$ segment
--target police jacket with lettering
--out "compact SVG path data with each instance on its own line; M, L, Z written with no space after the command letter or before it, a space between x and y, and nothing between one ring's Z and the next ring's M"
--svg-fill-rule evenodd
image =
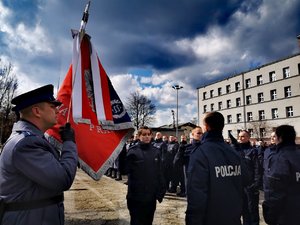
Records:
M155 200L162 201L163 198L166 191L165 184L162 172L161 164L161 160L160 156L159 149L150 144L139 142L138 144L130 148L127 154L127 159L128 183L128 188L127 199L131 199L139 201L146 201L144 202Z
M64 141L61 155L43 136L42 132L32 124L28 122L20 120L13 127L12 133L0 156L0 197L6 202L22 202L46 199L59 195L70 188L75 177L78 160L76 146L74 142L70 141ZM1 225L23 225L27 224L34 225L60 225L64 224L64 209L63 202L31 210L9 211L5 212Z
M300 150L294 143L279 143L276 148L276 153L271 158L266 173L264 186L265 196L265 200L263 203L263 213L266 223L271 224L294 225L300 224L300 214L299 212L300 206Z
M238 153L232 149L229 145L225 143L221 132L209 131L204 134L201 145L200 145L191 152L188 171L187 196L186 225L222 225L226 224L231 225L241 225L240 219L242 210L242 196L243 190L241 164L241 159Z

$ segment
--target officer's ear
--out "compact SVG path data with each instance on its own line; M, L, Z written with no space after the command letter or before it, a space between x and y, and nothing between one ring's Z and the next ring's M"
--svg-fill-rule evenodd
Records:
M43 105L40 103L33 105L31 109L32 114L36 117L40 118L41 116L41 112L43 108Z

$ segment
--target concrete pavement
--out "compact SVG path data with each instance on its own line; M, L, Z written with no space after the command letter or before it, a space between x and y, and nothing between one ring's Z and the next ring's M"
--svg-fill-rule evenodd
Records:
M65 193L65 211L66 225L129 225L130 218L126 203L126 199L127 185L124 184L125 180L119 181L115 181L114 179L104 176L98 181L93 180L81 170L78 170L75 180L70 190ZM180 198L173 194L169 194L167 193L162 203L157 205L157 209L155 213L153 225L184 225L185 212L186 208L186 198ZM265 225L266 224L261 221L261 225Z

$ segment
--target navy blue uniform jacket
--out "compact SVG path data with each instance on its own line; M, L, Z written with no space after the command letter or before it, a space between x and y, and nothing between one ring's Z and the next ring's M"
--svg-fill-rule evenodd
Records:
M159 149L155 147L151 144L144 144L140 142L136 145L132 146L129 150L127 154L127 161L128 183L128 188L127 199L130 199L138 201L150 202L156 199L161 202L163 198L166 191L164 178L163 177L161 166L161 161Z
M203 135L202 143L199 147L193 150L190 157L188 172L187 197L188 204L186 214L186 225L222 225L226 224L231 225L241 225L240 219L242 210L242 202L243 182L241 174L241 158L229 145L224 142L221 132L208 132Z
M277 144L275 152L272 156L269 161L265 172L264 183L265 200L263 204L263 212L266 223L271 224L294 225L299 225L300 223L300 150L294 143L289 144Z

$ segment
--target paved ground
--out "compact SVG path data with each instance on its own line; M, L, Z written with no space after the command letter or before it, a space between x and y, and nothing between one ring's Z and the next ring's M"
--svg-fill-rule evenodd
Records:
M70 190L65 193L65 203L66 225L129 225L129 215L126 204L126 198L127 186L124 184L124 180L119 182L105 176L99 181L94 181L82 171L78 170L75 180ZM173 194L167 194L162 203L157 205L157 208L153 225L185 225L184 220L186 205L186 199L177 197ZM266 225L262 221L261 225Z

